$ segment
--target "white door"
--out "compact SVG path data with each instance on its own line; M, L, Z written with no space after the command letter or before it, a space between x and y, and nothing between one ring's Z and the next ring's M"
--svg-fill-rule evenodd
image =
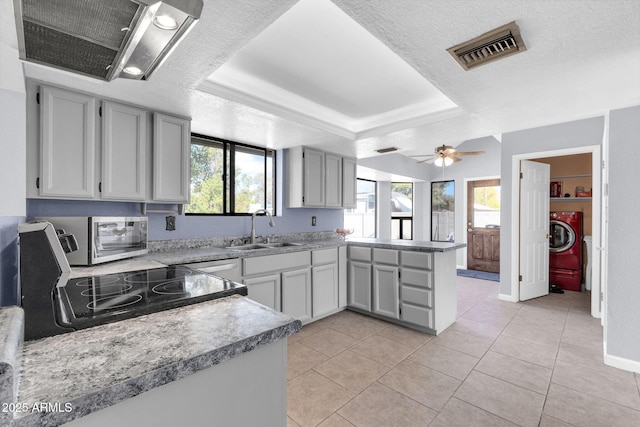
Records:
M520 200L520 301L547 295L549 287L549 245L548 236L549 226L550 166L546 164L522 160L521 165Z
M281 308L282 312L291 316L303 322L311 320L312 314L311 273L309 268L302 269L289 271L282 273L282 303Z

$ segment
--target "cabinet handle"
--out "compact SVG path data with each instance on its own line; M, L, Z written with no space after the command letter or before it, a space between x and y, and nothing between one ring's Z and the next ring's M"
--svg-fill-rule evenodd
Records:
M101 194L102 190L102 184L100 181L99 186L99 191Z
M36 188L39 189L40 187L40 179L38 176L36 179Z

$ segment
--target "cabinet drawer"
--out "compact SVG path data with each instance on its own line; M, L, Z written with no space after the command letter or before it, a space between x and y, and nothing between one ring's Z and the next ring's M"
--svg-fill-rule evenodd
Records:
M432 272L427 270L419 270L407 268L401 268L401 283L422 288L432 289Z
M424 306L431 308L433 308L433 292L429 290L421 288L417 288L405 286L401 286L401 301Z
M431 270L433 265L433 253L418 252L408 251L403 251L401 256L402 260L402 265L404 266Z
M372 258L371 252L371 248L365 247L349 246L349 260L356 261L360 261L371 262Z
M253 257L243 259L243 276L250 276L259 274L263 274L271 272L279 272L295 268L306 267L310 266L310 251L303 251L301 252L295 252L291 253Z
M416 306L410 304L402 303L402 320L411 323L432 329L434 329L433 314L433 310L429 308L422 307Z
M399 250L384 249L374 248L373 251L373 259L375 263L379 263L393 265L399 265Z
M313 250L312 253L312 263L314 266L317 265L337 263L337 248L329 248L331 249Z

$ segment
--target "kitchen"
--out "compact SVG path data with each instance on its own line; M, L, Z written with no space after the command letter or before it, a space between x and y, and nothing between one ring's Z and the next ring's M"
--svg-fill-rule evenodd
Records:
M461 142L501 134L500 168L477 176L501 174L505 193L512 195L512 158L538 152L585 146L603 146L603 134L607 144L602 159L608 161L608 233L605 237L616 244L608 248L608 263L602 275L607 286L606 303L618 315L607 319L608 309L603 312L607 341L605 351L618 366L637 371L638 348L633 345L639 323L631 301L637 301L637 288L634 284L631 255L635 253L628 227L636 201L628 199L635 189L628 177L636 174L633 160L637 109L623 109L638 104L637 61L633 55L626 55L617 66L576 73L567 69L554 70L558 86L540 96L527 93L525 86L537 80L549 86L549 81L534 78L525 84L518 80L512 90L500 89L484 95L494 99L493 110L511 114L497 124L468 122L466 118L449 118L450 126L422 127L424 134L415 130L397 131L387 135L369 137L365 134L354 143L347 137L334 134L300 116L277 119L273 112L264 113L250 105L211 96L193 88L297 2L265 3L253 11L253 2L206 2L203 17L152 78L146 82L117 80L107 83L18 61L15 25L10 2L4 2L2 17L2 161L3 202L2 211L2 304L10 304L15 295L17 279L16 226L28 217L60 215L121 215L140 214L140 204L112 202L47 202L27 198L27 125L29 117L22 113L28 107L26 78L91 94L192 119L192 132L280 149L303 145L317 146L325 151L358 158L358 165L387 163L377 170L401 176L409 174L408 158L395 154L374 157L373 149L419 141L415 147L407 145L406 154L423 154L444 142L456 146ZM416 31L414 65L437 82L443 69L457 78L446 91L455 100L464 98L455 91L469 92L486 87L495 77L489 74L523 60L537 52L524 35L528 50L512 58L464 74L452 58L433 53L440 61L437 69L431 68L417 52L432 51L421 39L430 40L419 22L434 12L403 13L400 6L389 8L387 2L377 2L371 9L389 17L387 40L377 29L377 20L355 2L335 2L375 35L392 46L402 45L402 35L411 22L421 31ZM176 214L176 232L165 231L165 214L149 214L150 240L183 239L212 236L247 236L250 231L250 217L195 217ZM283 208L274 229L261 229L267 225L258 218L259 233L293 233L331 230L342 226L341 210L314 208ZM515 235L511 213L507 211L503 216L501 277L500 294L508 298L515 295L510 278L516 270L512 255ZM607 20L629 22L629 39L637 46L637 5L623 2L628 9L603 11L599 2L591 2L601 16L592 18L594 27ZM509 12L485 25L474 24L475 31L439 43L438 51L521 16L544 20L538 11ZM443 170L428 167L419 180L440 180ZM444 171L461 173L473 161L468 158ZM511 96L520 92L530 100L515 110ZM429 236L428 227L416 217L416 236ZM216 52L214 58L199 53L198 40L206 40L207 51ZM548 12L562 22L570 22L565 9ZM424 182L417 182L416 186L425 206L428 198ZM385 238L389 226L381 221L378 237ZM607 78L601 83L593 86L592 80L601 73ZM465 109L475 112L480 107L470 102ZM538 114L536 121L525 121L534 111ZM176 209L160 205L148 209ZM317 217L317 226L310 225L312 216ZM209 35L210 28L216 28L215 36ZM418 7L410 1L406 9ZM182 95L192 90L193 98ZM569 92L560 91L563 84Z

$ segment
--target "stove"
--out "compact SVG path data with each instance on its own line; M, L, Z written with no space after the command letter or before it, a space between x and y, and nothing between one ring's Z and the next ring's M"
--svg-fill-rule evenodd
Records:
M168 267L98 276L68 279L65 285L55 287L54 296L56 303L56 320L59 325L76 330L196 303L237 294L247 295L247 286L184 266L179 265Z

